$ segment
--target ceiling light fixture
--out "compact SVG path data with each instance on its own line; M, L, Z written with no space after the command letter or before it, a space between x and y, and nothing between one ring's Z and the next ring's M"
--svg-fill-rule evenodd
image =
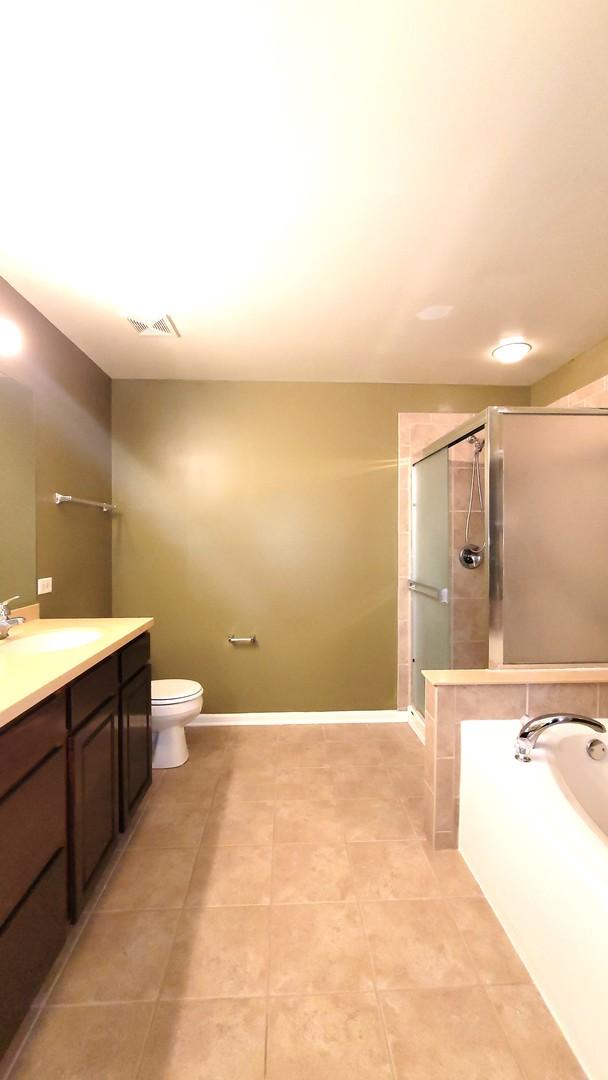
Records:
M491 354L494 359L502 363L507 364L516 363L522 360L531 350L533 346L519 338L507 338L501 340L498 346L493 349Z
M21 350L23 341L21 332L18 326L12 321L4 317L0 317L0 355L6 357L11 357L17 355Z

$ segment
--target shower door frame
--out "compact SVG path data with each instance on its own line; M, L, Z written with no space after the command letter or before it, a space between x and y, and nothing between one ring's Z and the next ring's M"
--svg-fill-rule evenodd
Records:
M412 466L439 451L455 444L484 428L487 453L484 474L484 501L486 509L484 527L484 534L489 570L489 668L509 670L564 667L563 663L540 663L504 664L503 580L504 576L503 526L504 487L503 464L503 416L507 414L550 415L589 415L608 416L608 410L599 408L504 407L492 406L471 418L425 448L423 452L412 459ZM589 663L568 663L569 667L589 667ZM593 663L593 667L607 666Z

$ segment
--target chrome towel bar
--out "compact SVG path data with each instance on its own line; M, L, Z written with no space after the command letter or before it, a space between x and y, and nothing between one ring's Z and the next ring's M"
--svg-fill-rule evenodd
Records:
M64 495L56 492L54 496L54 500L56 505L64 503L72 503L100 509L106 513L117 513L118 509L116 505L103 502L84 499L79 498L68 495Z
M240 636L230 635L227 640L231 644L244 644L253 645L257 644L256 634L249 636Z
M410 591L419 593L442 604L449 604L449 591L447 587L439 588L420 582L408 578L408 586Z

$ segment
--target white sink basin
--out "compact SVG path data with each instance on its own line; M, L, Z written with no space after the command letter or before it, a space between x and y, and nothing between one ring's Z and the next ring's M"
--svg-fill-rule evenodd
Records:
M91 643L101 638L101 632L92 628L74 628L42 632L17 639L8 639L0 648L6 650L5 656L20 654L29 655L40 654L65 650L74 648Z

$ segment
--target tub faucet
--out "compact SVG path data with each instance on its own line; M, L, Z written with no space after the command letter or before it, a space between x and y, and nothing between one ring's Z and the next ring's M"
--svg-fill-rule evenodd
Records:
M10 628L15 625L21 624L25 622L25 618L18 616L10 617L9 612L9 605L15 600L19 599L19 596L14 596L3 601L0 601L0 639L6 639L9 635Z
M531 761L531 754L541 733L555 725L570 723L582 725L592 729L597 732L606 733L606 727L599 721L588 717L569 714L545 714L527 720L521 728L515 744L515 758L520 761L527 762Z

